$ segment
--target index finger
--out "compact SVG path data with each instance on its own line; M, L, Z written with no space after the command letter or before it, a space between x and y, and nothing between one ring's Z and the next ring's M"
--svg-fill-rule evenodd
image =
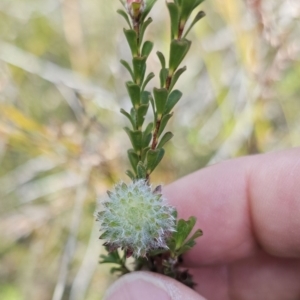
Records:
M187 254L187 260L195 265L226 263L254 255L261 248L269 254L280 257L300 257L300 148L286 151L239 158L208 167L185 177L167 186L164 191L168 201L177 208L179 217L186 219L191 216L197 217L197 228L203 229L204 235L197 240L197 245Z

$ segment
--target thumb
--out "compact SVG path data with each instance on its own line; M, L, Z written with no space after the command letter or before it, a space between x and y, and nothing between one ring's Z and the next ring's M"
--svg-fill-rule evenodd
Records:
M205 300L205 298L201 296L194 291L188 287L171 278L162 275L146 272L133 272L122 277L113 284L108 290L104 298L106 300L176 300Z

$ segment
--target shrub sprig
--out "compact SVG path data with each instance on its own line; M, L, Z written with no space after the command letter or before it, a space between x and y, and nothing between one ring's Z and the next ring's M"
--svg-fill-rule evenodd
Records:
M152 22L152 18L148 16L157 0L120 0L124 8L117 11L125 20L128 27L124 29L124 34L131 52L132 58L130 62L121 59L121 64L125 67L129 74L130 79L125 83L132 106L129 112L121 108L121 112L129 121L130 126L124 128L130 140L132 147L127 152L131 167L126 173L133 182L128 185L121 183L117 184L112 192L108 192L110 198L102 204L103 208L98 214L98 219L101 223L102 234L100 238L104 240L108 255L102 255L101 263L113 263L119 266L112 268L112 272L119 271L122 275L131 271L126 265L126 258L132 255L136 258L132 270L145 269L170 276L191 287L195 286L188 270L182 271L180 267L179 258L195 245L195 240L202 235L202 231L198 229L192 233L196 221L195 217L177 220L177 213L175 209L167 204L161 193L161 186L151 191L150 176L159 164L164 156L165 152L164 146L173 137L173 133L165 130L169 121L173 115L173 109L182 97L182 93L174 88L181 75L186 71L186 67L181 65L191 46L191 41L187 39L187 35L195 24L206 15L200 10L190 22L191 15L204 0L176 0L166 3L170 18L170 37L168 61L160 50L156 53L160 62L160 69L158 73L159 85L151 91L147 90L148 83L156 76L153 72L147 73L147 60L153 49L154 43L148 40L144 40L146 30ZM145 125L145 118L151 105L153 113L153 121ZM125 251L122 256L117 252L120 248Z

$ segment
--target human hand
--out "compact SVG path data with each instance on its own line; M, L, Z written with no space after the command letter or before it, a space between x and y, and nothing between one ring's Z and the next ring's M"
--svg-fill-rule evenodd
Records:
M177 208L180 218L186 219L192 215L197 216L197 223L195 227L203 230L204 236L199 239L196 246L184 257L185 266L191 271L197 284L195 289L199 294L169 278L151 273L137 272L122 277L108 292L106 299L112 300L157 299L162 300L166 299L253 300L300 300L300 149L293 149L288 151L245 157L228 161L203 169L179 180L165 188L164 192L169 202Z

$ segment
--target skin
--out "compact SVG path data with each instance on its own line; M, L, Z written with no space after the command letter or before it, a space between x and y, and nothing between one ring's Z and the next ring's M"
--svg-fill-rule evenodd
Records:
M203 237L199 238L196 245L184 258L185 264L191 271L197 284L196 291L204 297L210 300L295 300L300 299L300 148L281 152L245 157L224 162L201 170L185 177L166 187L164 193L170 203L177 208L179 217L186 219L192 215L197 217L197 223L195 228L201 228L204 233Z

